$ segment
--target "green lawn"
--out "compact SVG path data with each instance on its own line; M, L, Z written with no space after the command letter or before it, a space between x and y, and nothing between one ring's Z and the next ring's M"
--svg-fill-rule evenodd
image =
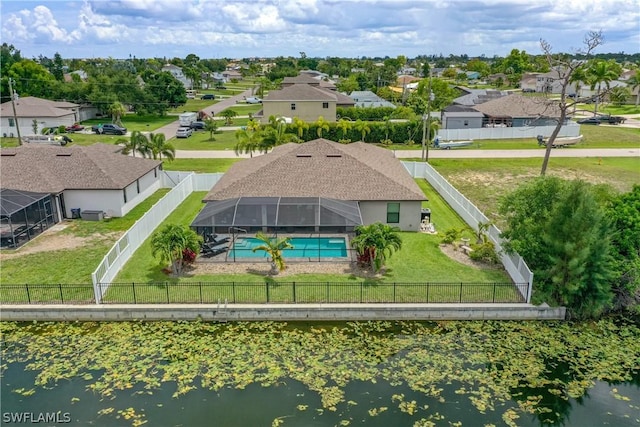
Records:
M238 158L227 158L223 159L176 159L170 162L163 163L163 170L180 171L193 171L199 173L204 173L225 172L233 164L242 159Z
M173 146L178 150L228 150L233 152L235 146L237 142L235 135L235 131L224 131L213 134L214 140L210 140L210 136L209 132L203 131L198 131L193 133L191 137L187 138L172 138L170 141Z
M79 220L67 221L67 227L58 233L85 239L80 247L72 249L56 250L44 252L38 252L2 260L2 267L0 271L0 289L2 284L39 283L84 284L91 283L91 274L120 235L129 228L154 204L167 193L169 189L161 189L156 192L122 218L112 218L99 222ZM12 254L13 250L2 250L3 254ZM46 234L37 238L33 243L40 239L47 239Z

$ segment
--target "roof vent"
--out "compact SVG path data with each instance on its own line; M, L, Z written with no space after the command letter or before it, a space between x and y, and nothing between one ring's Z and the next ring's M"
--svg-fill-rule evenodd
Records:
M70 153L57 153L56 156L59 157L70 157L72 153L68 152Z
M0 155L3 156L14 156L17 154L14 152L1 152Z
M340 158L343 156L340 154L327 154L326 157L331 158Z
M310 154L297 154L296 157L301 158L310 158L313 156Z

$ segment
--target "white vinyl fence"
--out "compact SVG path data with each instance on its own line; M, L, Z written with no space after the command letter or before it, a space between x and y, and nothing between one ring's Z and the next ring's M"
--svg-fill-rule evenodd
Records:
M405 167L414 178L425 178L430 184L461 217L468 224L472 227L477 230L479 222L485 223L490 222L488 218L432 167L428 163L414 162L402 162ZM528 283L526 295L522 294L528 304L530 303L533 280L533 274L522 257L516 253L508 254L503 251L502 240L500 236L500 231L495 225L491 225L487 233L489 239L494 243L496 251L500 254L502 264L514 283Z
M526 127L482 128L460 129L439 129L437 133L441 141L454 140L471 140L494 139L515 139L532 138L532 143L536 143L536 136L541 135L545 137L549 137L555 128L555 126L528 126ZM580 135L580 126L576 123L570 123L561 127L558 137L571 137Z
M192 172L173 172L163 171L162 180L163 188L173 188L136 222L114 245L109 251L92 274L92 279L96 303L100 304L109 284L134 253L153 232L168 216L177 207L194 191L209 191L223 174L196 174Z

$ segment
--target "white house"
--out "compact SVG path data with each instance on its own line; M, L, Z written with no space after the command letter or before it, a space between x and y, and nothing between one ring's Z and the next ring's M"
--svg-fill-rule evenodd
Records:
M59 102L33 97L15 98L15 116L11 100L0 104L0 134L4 137L17 137L19 125L20 135L26 135L38 133L45 127L69 126L84 119L81 115L81 106L77 104L68 102ZM34 119L37 127L37 132L34 132Z
M14 148L5 148L0 151L1 162L0 175L2 188L21 191L52 194L57 218L71 218L73 214L72 209L83 211L101 211L112 217L122 217L161 186L161 161L134 157L123 155L120 147L108 144L96 144L89 146L66 146L42 145L33 143Z

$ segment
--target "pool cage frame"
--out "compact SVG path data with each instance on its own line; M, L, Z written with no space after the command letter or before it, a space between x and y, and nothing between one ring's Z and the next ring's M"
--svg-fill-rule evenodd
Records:
M314 261L337 260L331 257L324 257L320 248L320 239L328 237L344 237L347 251L347 259L351 259L353 254L348 246L349 236L353 234L355 227L362 224L362 218L358 201L341 200L318 197L241 197L216 201L209 201L192 222L191 227L207 241L214 243L218 241L223 243L228 248L213 252L216 256L211 257L211 261L248 261L246 257L237 256L242 238L253 237L257 232L261 232L272 238L292 237L318 238L318 253L313 256L287 259L291 261ZM261 260L261 258L250 257L252 262Z

